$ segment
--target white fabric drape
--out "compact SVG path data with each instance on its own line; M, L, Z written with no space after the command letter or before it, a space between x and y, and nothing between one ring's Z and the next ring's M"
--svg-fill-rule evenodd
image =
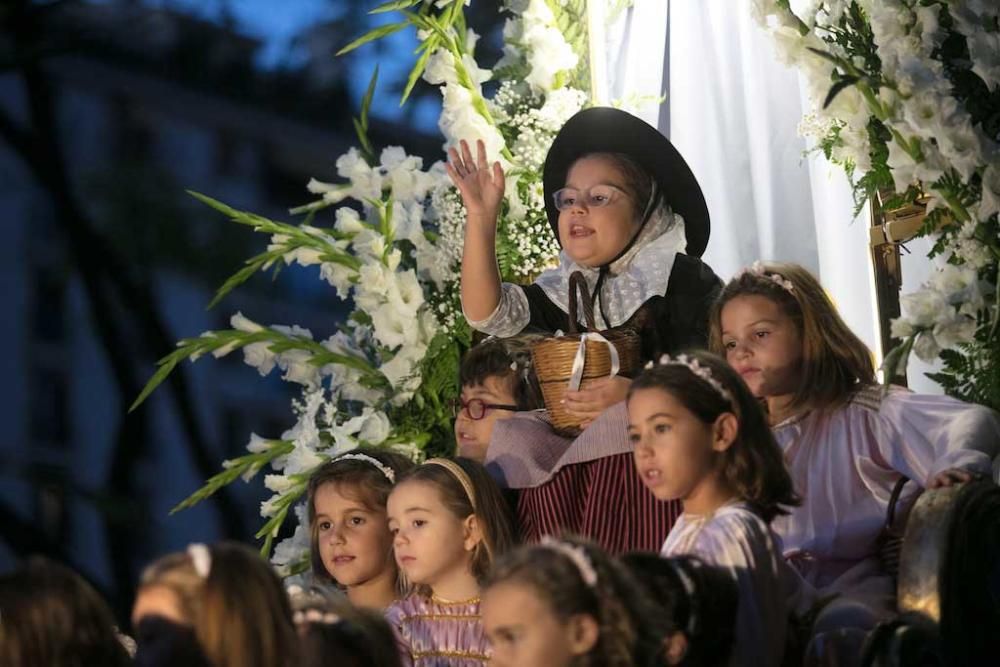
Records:
M840 168L829 164L821 154L805 154L808 147L796 130L803 114L803 90L797 72L777 61L768 36L755 24L749 13L750 3L727 0L639 0L607 29L609 87L611 99L668 93L664 108L637 110L643 118L658 125L681 151L702 186L712 218L712 233L705 259L724 279L756 259L798 262L817 274L849 325L874 350L879 346L873 280L867 245L868 209L852 222L853 203L848 182ZM650 22L668 20L668 31L656 30ZM661 66L659 78L649 73Z

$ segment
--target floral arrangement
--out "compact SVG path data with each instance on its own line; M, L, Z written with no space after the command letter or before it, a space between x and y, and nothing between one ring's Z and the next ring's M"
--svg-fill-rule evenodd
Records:
M925 200L927 214L918 234L933 237L934 272L918 291L900 298L904 315L892 322L892 335L902 341L886 358L883 369L888 382L906 362L911 350L927 362L940 357L943 369L931 376L950 394L1000 409L1000 324L998 265L1000 248L1000 4L990 0L826 0L810 2L808 10L795 14L787 0L753 0L753 16L772 36L780 59L804 72L813 108L800 125L800 132L815 140L828 159L844 167L853 185L858 210L879 191L894 193L883 202L885 209Z
M131 408L135 410L181 361L209 354L218 358L242 349L245 361L264 375L280 369L283 379L301 386L303 396L292 404L296 424L276 438L252 435L245 455L223 463L223 470L172 511L189 507L240 478L248 481L269 466L263 482L273 494L260 508L265 521L257 535L267 556L290 510L299 516L295 535L275 546L272 562L287 575L307 568L309 537L302 498L311 471L326 460L363 445L394 448L415 458L454 451L450 400L458 397L458 362L472 337L461 311L458 284L465 220L462 202L439 161L426 170L421 160L394 146L377 151L368 138L368 112L378 79L375 71L354 124L360 145L336 159L337 182L309 181L307 188L318 200L290 211L303 219L296 223L279 222L233 208L199 193L191 194L234 221L269 237L267 248L221 286L210 307L254 274L287 265L315 266L339 298L353 301L354 311L338 330L323 340L299 326L262 325L237 312L226 329L179 341L176 349L157 363L159 367ZM586 0L512 0L505 5L504 54L491 70L481 69L474 57L477 35L466 27L462 1L395 0L376 7L371 13L396 12L401 20L379 27L347 45L341 53L405 28L415 28L422 43L403 95L404 102L420 77L442 89L443 109L438 123L448 146L482 138L489 154L502 161L509 183L498 231L498 258L503 279L523 282L554 263L558 252L544 212L540 167L557 129L588 101L580 82L586 80ZM499 85L488 99L482 85L491 79Z

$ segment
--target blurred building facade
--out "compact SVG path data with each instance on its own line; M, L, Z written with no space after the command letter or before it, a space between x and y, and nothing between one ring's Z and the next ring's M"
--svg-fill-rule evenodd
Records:
M54 50L40 59L38 73L52 93L53 122L48 128L39 122L37 91L16 69L0 74L0 108L12 125L50 133L61 151L69 196L80 203L85 221L106 244L87 247L49 183L41 182L12 133L0 142L0 213L6 242L0 246L0 291L8 315L0 321L5 400L0 402L6 435L0 441L1 569L8 569L27 551L43 548L68 561L123 604L135 582L120 580L150 558L193 541L210 541L225 536L249 540L260 523L258 508L264 494L259 484L235 485L230 499L236 518L211 501L171 516L169 510L204 481L189 444L192 427L202 433L207 456L217 464L241 453L252 432L275 438L292 424L289 387L277 377L261 378L236 355L184 365L194 422L178 408L179 399L164 386L139 410L143 428L132 431L124 414L135 395L122 395L122 373L141 385L154 370L135 296L116 283L119 272L146 289L153 309L173 340L228 326L229 315L238 310L258 322L300 324L322 338L333 332L347 310L312 271L286 269L277 280L256 279L209 312L204 309L223 277L240 269L241 260L262 250L267 242L187 197L184 188L200 191L237 208L288 221L287 208L311 200L304 186L311 176L335 181L334 160L356 142L349 117L355 112L345 86L324 61L320 69L264 76L251 65L257 43L222 26L140 6L70 5L45 17L36 37ZM374 145L402 144L417 154L434 155L441 140L372 121ZM107 293L127 295L110 301L110 309L95 306L93 275L107 275ZM123 333L109 351L108 323ZM124 565L120 560L123 540L134 546ZM80 269L82 262L96 263L90 274ZM121 358L134 364L122 371Z

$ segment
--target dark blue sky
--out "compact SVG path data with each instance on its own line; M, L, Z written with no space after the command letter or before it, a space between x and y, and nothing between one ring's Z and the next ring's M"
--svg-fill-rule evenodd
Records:
M143 0L150 6L167 7L220 23L228 13L240 33L259 39L263 44L258 56L258 65L265 69L300 64L307 54L295 47L295 37L317 24L337 18L351 2L373 8L381 2L377 0ZM376 59L373 47L362 47L350 80L355 100L361 99L374 67L378 61L381 82L405 80L414 61L413 51L417 45L415 31L408 29L386 38L382 55ZM388 94L386 86L380 86L381 93L373 103L372 114L390 121L401 117L398 96ZM428 132L436 132L440 105L436 99L426 99L421 101L415 113L415 119L420 128ZM397 16L392 13L372 16L372 25L398 20ZM345 35L344 43L349 42L356 35Z

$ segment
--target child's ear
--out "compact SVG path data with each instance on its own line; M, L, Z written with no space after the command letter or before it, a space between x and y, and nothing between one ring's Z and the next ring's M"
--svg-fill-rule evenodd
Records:
M679 665L685 658L688 648L688 642L687 638L682 632L676 631L664 638L663 642L664 658L667 665Z
M713 438L712 447L714 451L721 452L728 450L735 440L738 434L739 424L737 417L733 413L727 412L720 415L716 420L713 426Z
M600 630L597 620L591 614L576 614L569 619L568 637L571 655L584 655L592 650L598 641Z
M483 535L479 520L475 514L471 514L464 521L464 539L463 546L466 551L473 551L477 545L483 541Z

